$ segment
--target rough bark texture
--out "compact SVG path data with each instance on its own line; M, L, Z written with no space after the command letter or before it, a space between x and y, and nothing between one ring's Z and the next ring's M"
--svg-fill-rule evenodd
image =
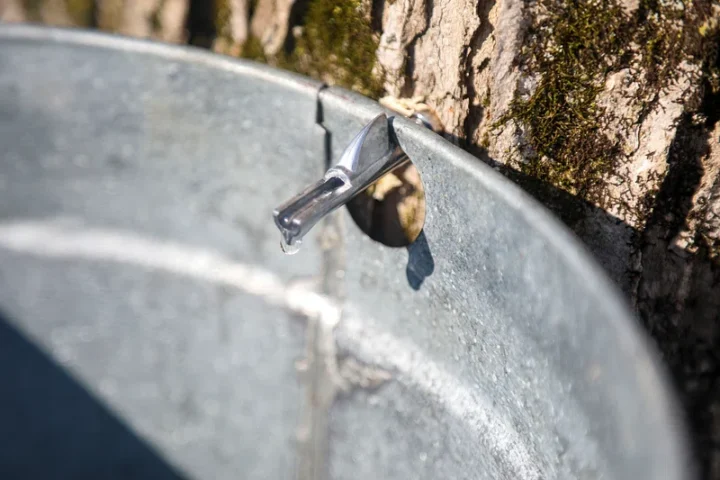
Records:
M444 126L447 137L508 175L555 211L585 242L626 294L660 347L674 377L694 433L696 451L706 478L720 478L720 329L720 147L718 53L720 7L713 1L587 0L218 0L210 11L202 2L186 0L0 0L0 13L6 21L39 21L61 25L90 25L117 32L178 42L211 36L216 51L258 59L361 91L409 113L415 105L430 106Z

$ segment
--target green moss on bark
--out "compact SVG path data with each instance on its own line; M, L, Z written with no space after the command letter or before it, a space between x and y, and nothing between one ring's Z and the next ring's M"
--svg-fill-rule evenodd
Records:
M622 48L627 42L623 28L624 13L617 4L594 1L569 2L550 0L541 0L538 5L543 16L535 18L530 32L525 69L540 75L537 87L529 98L516 97L505 120L512 120L526 129L530 154L518 166L525 173L544 180L571 193L587 198L595 196L601 185L603 175L609 172L619 151L619 141L608 136L603 128L606 111L595 102L603 87L603 78L615 65Z
M359 0L311 0L304 23L302 33L297 40L296 45L285 64L297 71L328 82L350 88L372 97L378 97L382 92L382 81L374 72L376 51L380 40L371 27L369 15Z
M286 47L276 55L267 56L259 39L251 36L242 47L234 50L239 56L259 61L307 75L331 84L349 88L371 97L378 98L383 93L382 78L375 70L375 56L379 41L379 35L372 30L369 12L360 0L310 0L306 10L300 18L298 28L292 42L286 42ZM215 0L217 35L226 40L230 38L229 23L230 10L227 0Z
M65 0L66 9L75 26L86 27L91 26L95 23L94 14L94 0Z
M28 20L32 22L37 22L41 21L41 11L44 1L42 0L22 0L21 4L24 10Z
M261 62L268 63L268 59L264 52L263 47L259 39L251 35L243 45L241 52L241 56L244 58Z
M659 92L678 80L678 75L688 70L678 68L682 62L702 64L702 75L709 84L717 75L708 61L717 47L717 22L713 22L712 0L688 0L673 3L656 0L641 0L639 9L628 14L618 0L538 0L527 40L521 65L528 76L538 78L538 83L529 95L517 95L508 113L498 124L512 122L523 129L526 143L521 160L515 160L515 167L530 175L603 207L606 197L603 193L606 175L613 172L623 151L621 139L609 127L616 119L615 113L599 105L598 98L610 73L628 68L639 87L632 101L640 106L639 121L656 105Z
M230 24L231 14L230 0L214 0L213 7L216 31L217 33L217 37L225 39L231 39L231 28Z

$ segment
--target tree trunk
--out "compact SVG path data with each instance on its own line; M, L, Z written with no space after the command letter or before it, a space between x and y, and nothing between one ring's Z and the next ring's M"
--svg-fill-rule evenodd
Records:
M215 47L218 51L255 58L351 88L407 111L426 105L439 117L448 138L512 178L554 211L577 233L624 292L661 349L684 401L706 478L720 478L720 349L720 124L719 6L711 0L660 2L645 0L533 0L215 0ZM106 30L179 42L193 35L193 18L186 22L189 0L92 1L52 0L25 2L4 0L6 20L40 19L51 24L78 24L77 8L96 8L93 21Z

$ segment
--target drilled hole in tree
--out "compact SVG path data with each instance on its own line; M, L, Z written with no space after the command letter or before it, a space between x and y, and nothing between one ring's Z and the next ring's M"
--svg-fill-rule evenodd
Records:
M383 176L364 191L348 202L347 207L353 219L360 229L374 240L391 247L402 247L407 246L417 239L423 227L425 219L425 197L424 188L418 170L412 163L408 162Z

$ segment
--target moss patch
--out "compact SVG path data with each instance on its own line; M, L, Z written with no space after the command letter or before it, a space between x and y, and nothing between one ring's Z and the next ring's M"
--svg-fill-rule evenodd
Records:
M639 87L632 102L640 106L640 119L656 105L659 91L677 81L679 63L686 61L704 64L703 75L709 80L717 76L710 67L712 51L717 45L717 22L713 22L712 0L689 0L674 2L664 2L657 0L641 0L639 9L629 15L617 0L538 0L521 64L526 73L539 75L538 84L530 96L516 96L507 115L499 121L499 126L511 121L523 129L527 144L521 160L513 160L514 166L523 172L605 208L604 177L613 171L622 152L622 139L607 135L607 128L616 118L614 113L598 105L597 101L609 73L628 68Z
M259 39L251 36L242 46L235 49L222 47L221 51L259 61L310 76L328 83L352 89L373 98L378 98L383 94L382 79L375 72L375 55L379 42L379 36L372 28L369 12L360 0L310 0L305 11L299 17L298 33L292 42L286 42L286 48L274 56L267 56ZM229 23L230 9L228 0L216 0L215 7L218 35L226 45L232 43ZM255 5L251 2L251 15Z
M717 11L713 9L714 0L684 0L673 2L658 0L642 0L632 26L636 32L633 40L640 46L640 65L645 72L646 88L651 89L661 89L678 79L679 71L677 67L684 61L702 65L704 77L716 75L709 67L713 53L717 49L718 33Z
M244 58L261 62L268 63L268 59L264 52L263 46L259 39L251 35L247 40L242 46L241 52L241 56Z
M304 22L302 33L297 40L294 51L290 54L285 64L297 71L325 81L352 89L377 99L382 93L382 82L373 72L379 39L371 27L369 15L359 0L311 0Z
M592 1L568 2L549 0L541 0L538 6L543 15L535 18L530 34L525 69L541 73L539 84L530 98L515 97L508 118L520 124L527 130L527 138L531 152L526 161L518 165L523 173L542 179L573 194L588 198L594 197L601 186L602 175L610 171L619 150L618 140L609 138L603 130L602 118L608 113L596 104L596 98L603 88L603 78L617 63L616 57L626 41L622 27L624 13L618 4Z
M96 20L97 26L100 30L111 32L115 32L119 30L123 14L123 0L104 0L102 3L98 4Z
M95 9L94 0L65 0L66 9L75 26L87 27L92 26L95 22Z
M24 10L28 20L32 22L37 22L41 21L41 11L44 1L45 0L22 0L21 4Z
M230 0L214 0L213 5L213 14L215 21L216 34L218 38L228 39L232 38L231 26L230 22L231 18L231 11Z

